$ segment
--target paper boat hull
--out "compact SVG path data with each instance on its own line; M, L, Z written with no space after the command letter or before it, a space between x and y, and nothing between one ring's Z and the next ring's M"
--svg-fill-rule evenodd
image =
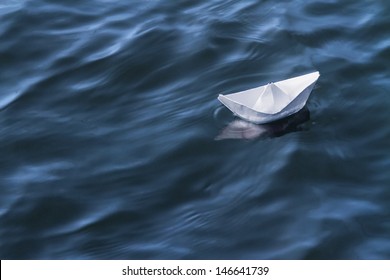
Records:
M237 116L245 120L258 124L262 124L272 122L284 118L301 110L305 106L319 76L318 71L313 73L309 74L286 80L275 83L279 85L292 95L292 101L280 111L274 114L269 114L255 110L250 106L253 101L257 92L261 91L261 87L233 94L225 95L220 94L217 99ZM299 89L299 92L294 92L294 86ZM299 86L295 86L296 81L300 82ZM289 83L293 89L289 91Z
M243 139L247 140L256 139L262 137L278 137L287 133L299 130L299 126L310 119L310 113L306 106L298 112L292 115L288 118L283 119L272 123L266 124L256 124L239 119L236 118L229 123L219 134L214 140L239 139Z

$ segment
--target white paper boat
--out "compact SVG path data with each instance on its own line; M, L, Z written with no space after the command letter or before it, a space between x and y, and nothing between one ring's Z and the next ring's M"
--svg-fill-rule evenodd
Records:
M320 76L319 72L315 72L308 74L284 80L236 93L225 95L220 94L217 99L237 116L245 120L255 123L260 124L272 122L284 118L297 112L304 107L316 82Z

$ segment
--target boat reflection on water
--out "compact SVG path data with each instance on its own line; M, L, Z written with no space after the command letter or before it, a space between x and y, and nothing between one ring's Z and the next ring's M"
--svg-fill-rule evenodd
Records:
M258 138L263 137L278 137L290 132L292 132L300 130L300 125L304 123L310 119L310 113L306 106L298 112L284 119L270 123L266 124L256 124L245 121L240 119L236 119L229 123L214 140L237 139L244 139L249 140Z

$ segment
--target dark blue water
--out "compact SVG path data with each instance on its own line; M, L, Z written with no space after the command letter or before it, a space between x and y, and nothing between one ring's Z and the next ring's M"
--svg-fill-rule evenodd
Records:
M1 0L0 8L0 258L5 259L361 259L390 259L390 254L390 28L390 1L204 1L127 1ZM257 126L238 122L216 99L219 93L230 93L317 70L321 76L303 112L284 121L270 126Z

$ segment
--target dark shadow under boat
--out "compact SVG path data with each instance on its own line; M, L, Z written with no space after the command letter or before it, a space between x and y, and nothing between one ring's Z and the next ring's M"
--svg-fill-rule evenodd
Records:
M301 130L300 125L306 122L310 119L310 112L306 106L298 112L288 117L271 123L265 124L256 124L245 121L241 119L235 119L228 124L214 140L237 139L244 139L249 140L258 138L263 137L278 137L288 133Z

